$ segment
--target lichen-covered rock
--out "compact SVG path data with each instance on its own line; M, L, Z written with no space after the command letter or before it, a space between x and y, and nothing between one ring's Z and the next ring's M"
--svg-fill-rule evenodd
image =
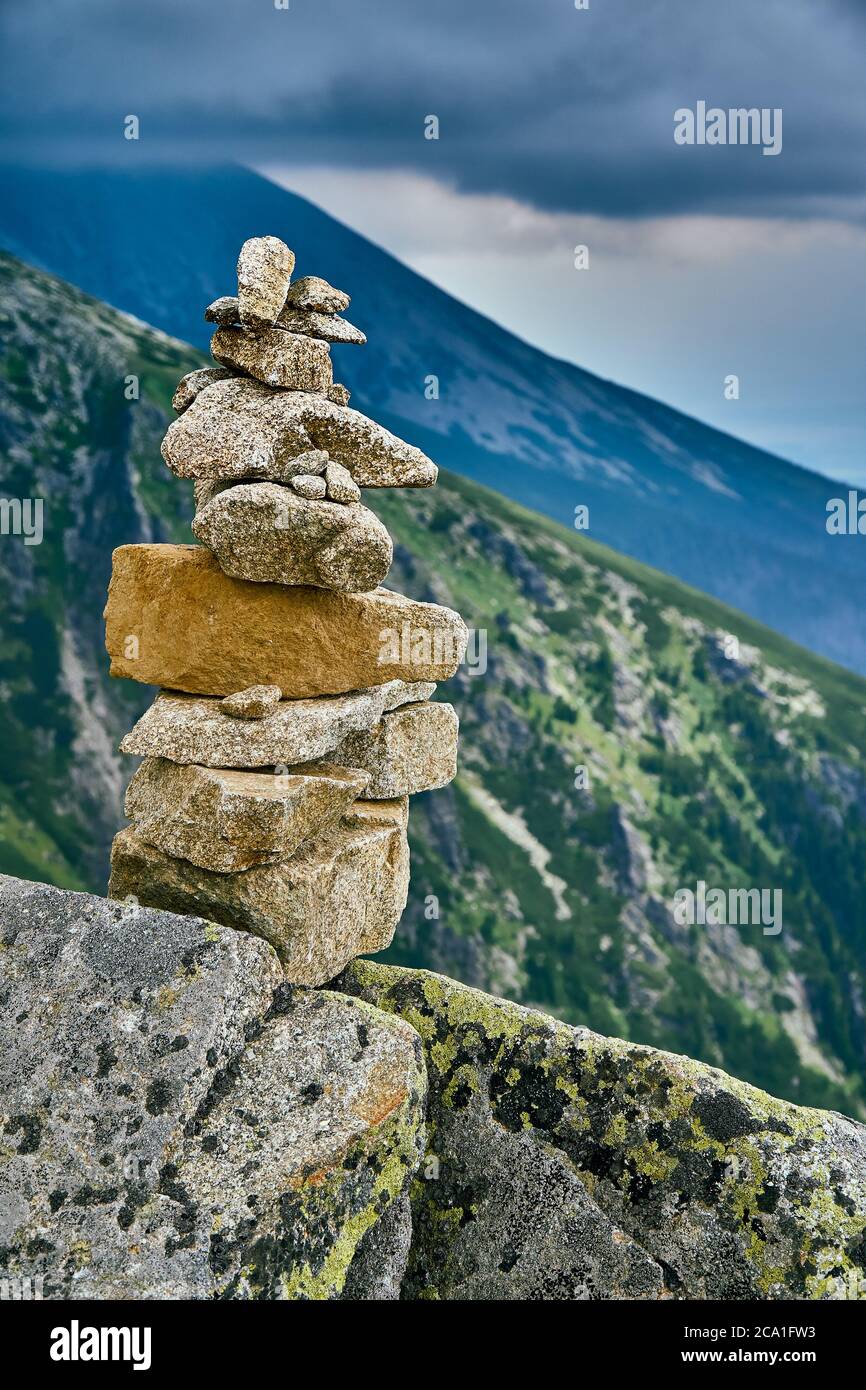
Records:
M224 367L199 369L186 374L182 379L175 390L172 400L173 409L179 414L189 407L201 391L218 382L229 379L235 374Z
M223 698L220 705L221 712L232 718L247 721L254 721L267 718L275 712L283 695L279 687L274 685L255 685L234 693Z
M191 1240L183 1206L164 1185L164 1165L185 1124L207 1100L217 1077L242 1054L247 1030L259 1026L282 979L276 955L260 940L205 923L2 876L0 880L0 974L3 995L0 1091L3 1095L0 1175L0 1275L43 1276L45 1297L66 1299L207 1296L212 1288L206 1242Z
M270 386L304 392L324 391L333 381L333 371L328 343L278 328L271 328L255 332L239 327L218 327L211 341L211 353L215 360L225 367L231 368Z
M161 692L119 746L121 753L166 758L182 764L193 763L211 767L264 767L302 763L326 756L349 732L374 726L385 711L409 702L428 699L435 689L434 683L393 681L341 696L281 701L268 720L241 724L225 713L223 700Z
M335 994L296 992L280 1001L283 1012L265 1027L225 1078L214 1108L203 1107L178 1149L169 1183L208 1235L215 1297L296 1300L393 1298L401 1280L408 1251L399 1223L405 1219L407 1189L424 1148L425 1070L417 1034L400 1020ZM369 1276L369 1252L379 1222L386 1226L379 1247L387 1262L375 1280Z
M236 873L258 865L290 857L303 843L335 825L354 800L363 793L369 776L360 770L318 763L314 771L284 774L209 768L146 758L135 773L126 792L125 812L142 840L165 853L217 873Z
M403 1298L527 1298L842 1299L866 1296L866 1128L851 1119L782 1102L705 1064L575 1028L429 973L355 961L334 986L405 1018L423 1037L430 1075L430 1151L413 1190L413 1244Z
M226 695L256 683L278 685L288 698L349 692L391 680L435 681L453 676L465 653L468 634L457 612L437 604L416 602L383 588L369 593L338 593L321 588L257 583L226 576L214 555L205 547L143 544L116 548L104 621L112 674L175 690L208 695Z
M218 493L196 513L192 526L193 534L216 555L222 570L231 576L255 582L273 582L286 585L307 584L342 592L370 592L384 580L394 555L389 534L373 512L359 504L350 506L327 500L307 500L280 484L260 482L235 485ZM317 476L309 481L319 484L323 495L326 481ZM301 479L294 479L292 487L297 489Z
M242 324L257 331L271 327L285 302L296 257L288 246L278 238L271 236L249 238L242 246L237 263L239 317Z
M400 1020L346 997L290 989L284 982L276 955L265 942L211 923L0 877L0 979L5 1000L0 1025L0 1127L0 1280L43 1279L43 1296L55 1300L311 1299L389 1297L403 1274L393 1232L404 1218L406 1188L423 1149L424 1066L418 1036ZM389 1279L376 1292L359 1278L377 1221L384 1220L382 1248L390 1251Z
M299 278L291 284L286 296L286 306L293 309L331 315L343 312L350 305L350 296L344 292L331 286L326 280L315 276L306 276Z
M456 712L451 704L424 702L409 705L385 714L380 722L371 729L351 733L329 755L333 763L365 770L370 775L365 797L375 799L401 797L441 788L456 777L459 722Z
M364 345L367 341L365 334L349 321L337 316L285 307L281 312L275 326L297 334L304 335L330 343Z
M437 466L419 450L401 440L367 417L318 393L294 391L275 391L249 378L238 377L209 386L169 428L162 443L162 457L177 477L237 481L250 478L279 480L293 475L285 471L293 459L311 450L323 450L347 468L359 487L427 487L436 482Z
M357 816L330 829L288 859L229 874L214 873L146 844L132 827L119 832L112 845L109 895L116 898L135 897L140 903L169 911L194 914L262 937L277 949L288 981L315 987L330 979L358 955L384 950L390 943L406 902L409 877L409 858L403 805L379 802L375 818L367 822ZM382 813L381 807L394 807L389 821Z

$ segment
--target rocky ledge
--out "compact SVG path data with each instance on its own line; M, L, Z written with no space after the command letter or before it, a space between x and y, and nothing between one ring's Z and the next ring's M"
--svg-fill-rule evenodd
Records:
M41 1278L48 1298L479 1299L841 1299L866 1297L866 1128L840 1115L795 1107L689 1059L603 1037L431 974L356 960L326 990L287 986L277 952L257 936L194 918L0 877L0 995L2 999L0 1193L0 1278Z

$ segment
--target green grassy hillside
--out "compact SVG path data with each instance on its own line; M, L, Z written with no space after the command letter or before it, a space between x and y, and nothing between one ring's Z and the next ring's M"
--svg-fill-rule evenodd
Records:
M435 490L366 494L396 540L390 586L457 607L487 642L486 671L465 669L438 696L454 701L462 718L461 773L453 787L413 800L411 901L387 960L433 968L605 1032L692 1054L789 1098L859 1113L866 1107L866 915L860 898L866 874L866 683L697 592L443 470ZM150 697L140 686L108 680L100 623L113 545L135 540L190 539L191 487L173 480L158 454L174 384L200 354L5 256L1 259L0 496L44 498L45 541L29 548L18 536L0 536L0 870L104 891L108 843L120 822L124 780L115 744ZM700 880L717 887L782 891L784 930L771 937L757 927L680 926L671 911L675 892Z

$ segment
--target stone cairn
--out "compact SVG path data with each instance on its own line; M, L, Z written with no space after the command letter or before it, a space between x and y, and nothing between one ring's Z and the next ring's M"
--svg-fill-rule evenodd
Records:
M237 261L238 295L215 300L204 314L216 327L211 348L217 367L190 372L179 384L161 454L176 477L194 480L196 512L191 529L200 545L130 544L116 549L105 617L111 674L162 687L153 703L121 744L121 751L144 758L129 784L124 811L133 824L118 833L112 846L110 896L211 920L257 934L277 948L289 982L315 986L332 979L353 957L387 948L405 906L409 882L408 796L448 784L456 772L458 720L452 705L430 701L436 682L454 674L465 652L467 631L455 611L380 588L393 558L392 542L381 522L361 501L361 488L429 487L438 469L425 455L348 406L349 391L333 382L330 343L365 344L365 336L342 316L350 298L317 276L291 281L295 256L279 238L247 240Z

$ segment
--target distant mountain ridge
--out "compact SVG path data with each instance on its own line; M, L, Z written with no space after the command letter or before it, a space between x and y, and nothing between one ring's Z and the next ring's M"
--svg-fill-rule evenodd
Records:
M590 535L722 599L813 650L866 673L866 636L859 597L866 575L866 561L855 537L830 537L825 528L827 500L845 491L832 481L734 439L661 404L540 352L443 292L388 254L305 200L242 168L205 170L3 171L0 241L8 250L178 338L206 349L210 333L199 307L232 288L237 247L249 234L280 234L297 252L298 274L317 273L352 291L350 318L370 336L366 349L335 348L336 375L354 391L353 403L413 438L442 464L569 525L577 504L590 507ZM439 399L426 399L425 383L438 378Z

